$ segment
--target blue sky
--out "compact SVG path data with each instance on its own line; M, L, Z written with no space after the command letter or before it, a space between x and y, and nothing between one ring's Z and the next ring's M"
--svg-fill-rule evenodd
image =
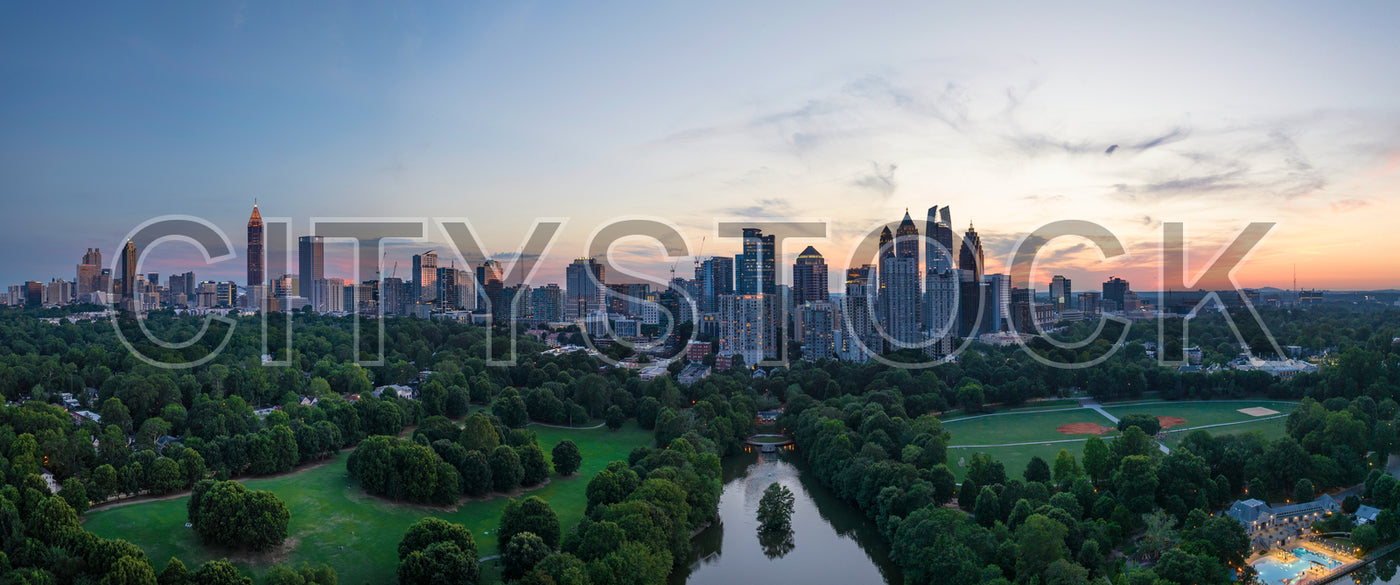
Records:
M542 278L554 282L596 227L617 216L653 216L677 223L697 246L718 218L788 216L830 218L829 241L793 242L789 256L811 243L842 267L857 235L910 209L917 218L930 204L953 205L955 226L975 223L995 264L1021 234L1056 219L1091 219L1120 234L1131 254L1109 263L1075 242L1062 242L1040 267L1094 283L1115 272L1151 290L1162 220L1185 220L1199 263L1252 220L1279 223L1239 273L1244 284L1285 286L1295 263L1304 287L1369 288L1400 286L1400 239L1391 225L1400 212L1400 39L1400 5L1389 3L1073 4L796 3L372 4L208 3L0 5L0 193L13 225L0 232L7 259L0 267L0 283L68 278L86 246L113 253L124 234L146 219L171 212L204 217L224 228L238 245L254 197L267 215L292 217L302 228L317 216L470 217L492 250L513 250L539 215L571 218ZM151 255L149 270L193 269L201 278L242 278L242 260L197 267L188 251L174 246ZM662 277L671 264L642 241L614 249L615 260ZM436 237L395 246L390 260L439 245ZM735 252L710 238L705 254Z

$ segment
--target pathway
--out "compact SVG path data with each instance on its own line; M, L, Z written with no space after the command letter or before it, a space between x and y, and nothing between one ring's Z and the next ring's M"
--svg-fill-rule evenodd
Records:
M1082 398L1080 401L1083 408L1091 409L1113 422L1115 426L1119 423L1120 419L1108 413L1096 399L1090 398ZM1171 450L1162 443L1158 442L1159 449L1165 454L1170 454Z

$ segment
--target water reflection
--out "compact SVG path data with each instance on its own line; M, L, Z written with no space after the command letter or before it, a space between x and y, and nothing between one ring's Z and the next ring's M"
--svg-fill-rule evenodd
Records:
M1397 579L1397 568L1400 564L1400 550L1388 554L1349 575L1338 580L1339 583L1347 583L1347 579L1351 579L1362 585L1382 584L1387 585L1400 585L1400 579Z
M727 459L723 468L725 484L719 506L720 521L703 531L693 540L691 565L678 569L671 577L671 585L727 585L756 582L779 584L849 583L903 585L902 573L889 559L889 549L873 523L802 471L805 465L797 454L766 454L750 453ZM791 490L795 498L791 532L774 540L758 535L757 507L765 489L775 481Z

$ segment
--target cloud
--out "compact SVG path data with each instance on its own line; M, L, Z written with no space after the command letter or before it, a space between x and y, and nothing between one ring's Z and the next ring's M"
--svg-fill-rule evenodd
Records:
M1368 200L1358 199L1344 199L1346 200L1337 201L1330 204L1331 209L1336 212L1350 212L1370 206L1372 202Z
M752 205L726 208L720 210L723 215L745 218L778 217L791 215L792 209L791 204L783 198L762 198L754 201Z
M896 164L892 163L883 166L877 162L870 161L871 171L861 175L849 182L851 186L869 190L887 198L897 190L898 185L894 177L895 172L898 168Z

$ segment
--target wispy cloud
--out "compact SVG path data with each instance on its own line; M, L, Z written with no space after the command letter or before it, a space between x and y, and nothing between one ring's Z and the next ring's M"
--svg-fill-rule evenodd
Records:
M887 198L899 188L894 176L898 166L893 163L883 165L871 160L869 171L862 174L849 182L852 186L872 191Z

